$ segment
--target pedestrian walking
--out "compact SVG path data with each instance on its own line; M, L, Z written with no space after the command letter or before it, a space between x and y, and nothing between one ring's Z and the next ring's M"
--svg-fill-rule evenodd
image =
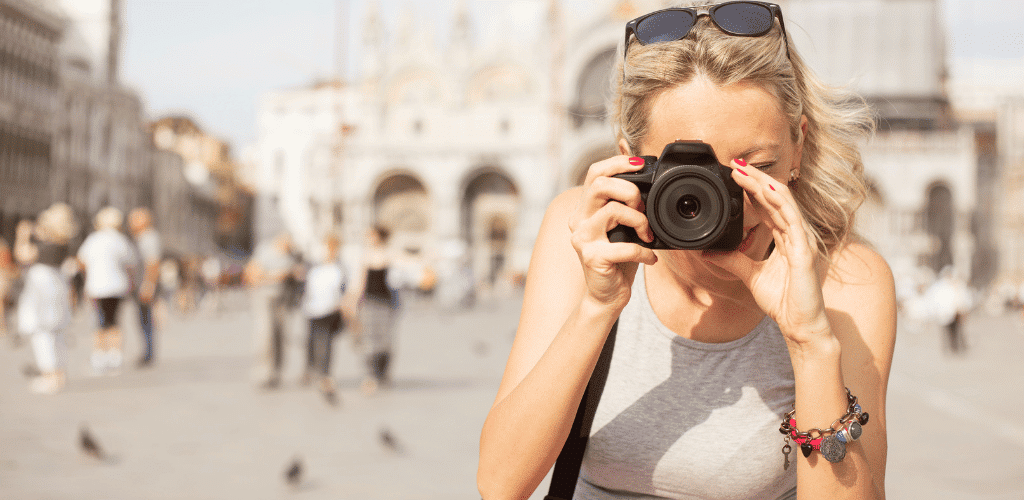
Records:
M622 55L611 72L615 77L610 113L619 155L591 164L584 183L557 196L547 208L532 256L518 329L497 396L481 431L478 485L483 498L528 498L555 463L552 497L582 499L671 498L818 499L883 497L886 460L886 389L896 337L894 280L885 260L854 234L854 214L867 192L859 148L873 124L869 107L855 96L819 81L788 40L779 5L752 1L735 1L697 8L674 8L650 13L626 23Z
M380 388L390 386L390 373L393 359L394 337L399 310L399 299L397 288L392 282L391 270L392 260L388 245L390 230L380 225L376 225L367 232L366 245L360 270L355 275L353 288L347 299L350 309L358 310L359 324L358 330L359 340L364 351L367 374L361 384L361 390L366 394L373 394Z
M932 316L942 328L944 333L946 348L950 353L957 355L966 352L967 346L962 327L963 322L970 310L972 301L966 283L955 276L952 266L947 266L940 271L939 276L929 287L925 293L926 302L931 309Z
M221 304L221 288L222 264L218 257L211 255L204 259L200 269L204 285L204 293L202 304L203 309L216 315L220 314Z
M119 229L123 223L124 215L118 208L108 206L100 210L94 217L95 230L84 241L77 254L85 273L85 292L92 302L97 313L98 325L94 338L94 347L90 360L95 374L117 374L123 363L123 345L122 332L118 323L120 307L131 291L131 279L137 264L131 241Z
M260 243L244 269L244 279L250 295L255 325L255 334L256 360L255 375L262 388L273 389L278 387L283 366L288 308L285 286L285 281L294 271L295 262L292 253L292 244L290 236L285 233L281 233L271 240Z
M162 256L162 247L159 234L153 226L153 216L148 208L138 207L129 212L129 227L134 242L139 264L136 271L134 291L143 343L143 351L136 363L137 368L145 368L151 366L154 361L154 306L158 296L159 279Z
M180 267L177 260L173 257L167 257L162 262L160 268L160 276L159 297L155 312L156 322L158 327L165 325L172 306L177 308L177 298L182 280Z
M72 209L66 204L55 204L40 214L29 241L21 243L35 248L35 262L24 262L28 267L24 276L24 283L18 302L18 327L20 334L30 338L36 364L40 374L31 381L31 391L39 393L52 394L61 390L65 384L67 359L64 332L71 319L72 307L69 282L59 268L69 253L68 244L77 232L78 228Z
M303 376L303 384L306 385L316 377L320 389L329 403L336 402L335 384L330 372L334 338L341 332L345 324L345 313L342 308L346 281L346 272L339 258L340 240L336 235L328 234L316 247L312 254L313 266L307 271L302 302L302 311L308 322L307 356L306 370Z
M62 264L60 269L70 284L71 298L72 308L73 312L77 312L84 294L84 274L80 263L74 255L69 255Z
M0 336L6 335L8 329L7 310L13 304L14 298L13 293L14 283L17 277L17 269L11 248L3 238L0 238Z

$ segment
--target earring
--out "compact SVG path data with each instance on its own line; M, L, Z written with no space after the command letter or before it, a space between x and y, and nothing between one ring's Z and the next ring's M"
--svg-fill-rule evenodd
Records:
M796 181L798 177L795 169L790 171L790 176L789 181L791 182Z

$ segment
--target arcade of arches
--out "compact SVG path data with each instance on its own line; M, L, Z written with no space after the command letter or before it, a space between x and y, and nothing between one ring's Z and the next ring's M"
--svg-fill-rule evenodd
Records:
M519 190L509 176L497 167L482 167L468 174L457 193L458 201L437 199L436 190L432 190L417 176L407 171L393 173L384 177L375 189L373 198L372 221L392 230L391 246L410 255L421 255L428 260L430 242L435 241L440 226L438 217L446 213L445 206L456 204L458 237L464 245L462 263L471 274L474 285L497 286L514 278L511 274L511 254L519 218L520 204Z

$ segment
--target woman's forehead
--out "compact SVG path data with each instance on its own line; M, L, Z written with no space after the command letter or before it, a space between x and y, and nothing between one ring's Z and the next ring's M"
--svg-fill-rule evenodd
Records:
M791 144L788 121L774 96L759 86L742 82L725 86L719 86L699 77L690 82L669 89L657 96L652 104L648 133L641 147L644 155L658 155L665 145L676 140L700 140L711 145L717 154L737 158L757 150L780 147Z

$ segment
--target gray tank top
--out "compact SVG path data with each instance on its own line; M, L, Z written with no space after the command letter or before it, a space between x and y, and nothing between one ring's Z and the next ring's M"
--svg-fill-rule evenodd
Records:
M713 345L679 337L660 322L650 305L642 265L632 287L632 298L621 314L608 378L593 423L574 498L578 500L603 499L796 499L796 445L791 453L791 467L784 471L783 440L778 428L785 413L793 408L795 385L789 354L778 326L767 316L750 332L738 340Z

